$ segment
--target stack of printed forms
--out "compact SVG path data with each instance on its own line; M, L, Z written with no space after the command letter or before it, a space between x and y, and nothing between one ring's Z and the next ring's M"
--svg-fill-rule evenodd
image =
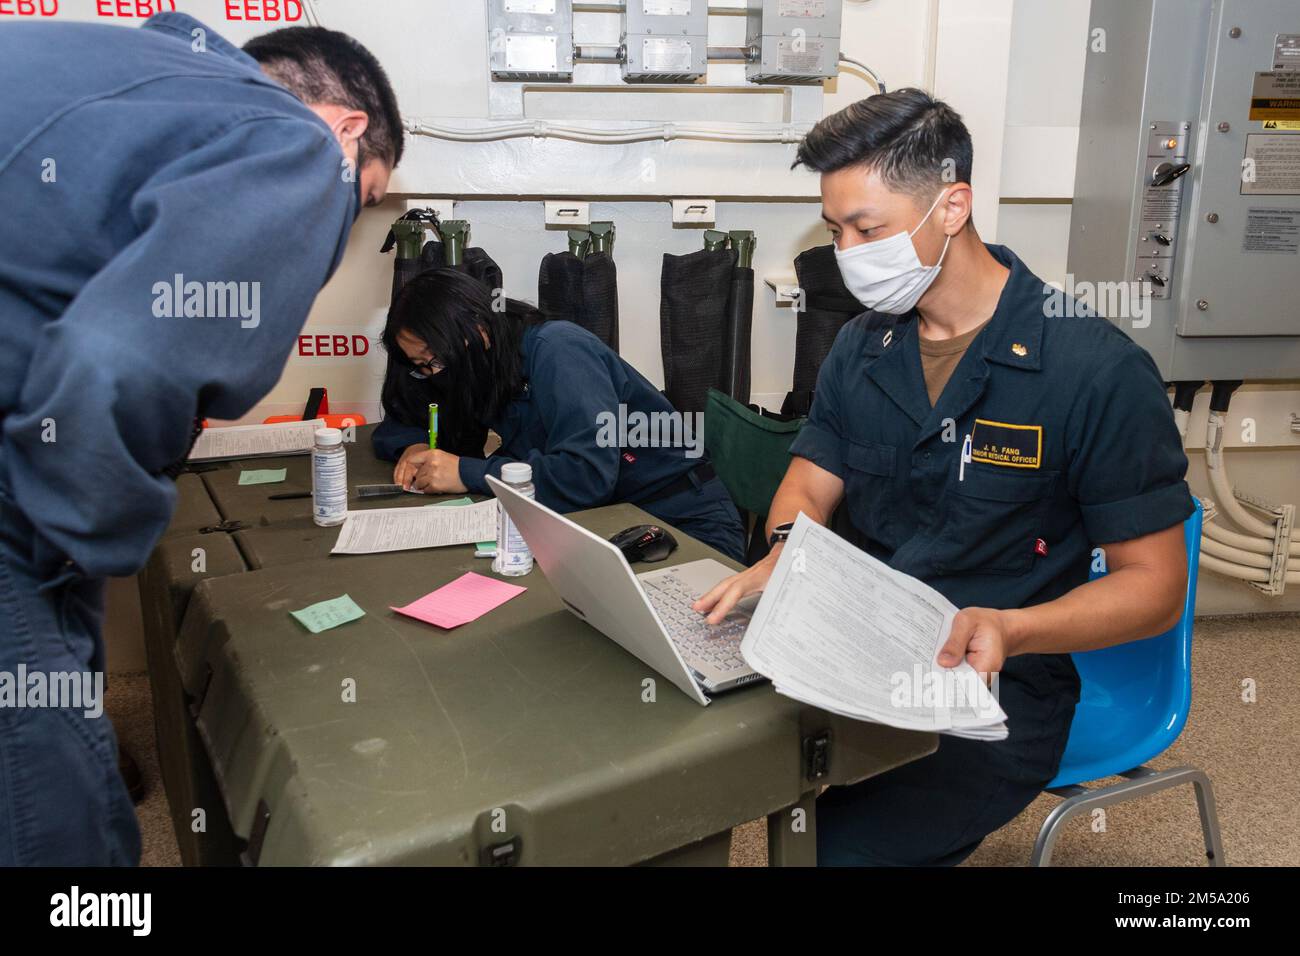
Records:
M965 660L953 669L937 665L936 658L949 634L957 608L931 587L878 561L800 513L740 646L743 658L755 670L772 680L778 693L833 713L905 729L932 731L975 740L999 740L1007 738L1006 715L984 679Z

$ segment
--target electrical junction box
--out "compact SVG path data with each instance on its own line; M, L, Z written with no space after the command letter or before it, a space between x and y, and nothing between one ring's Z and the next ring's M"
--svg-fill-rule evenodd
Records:
M1293 0L1092 0L1066 290L1085 299L1152 354L1166 381L1295 379L1300 373L1300 5Z
M747 65L746 74L750 82L780 84L815 84L838 75L843 0L747 0L747 43L753 58Z
M574 51L572 0L488 0L487 10L490 71L494 80L522 82L568 82L572 80Z
M622 39L625 57L621 72L625 81L653 83L689 83L705 76L707 72L708 22L708 0L624 0Z

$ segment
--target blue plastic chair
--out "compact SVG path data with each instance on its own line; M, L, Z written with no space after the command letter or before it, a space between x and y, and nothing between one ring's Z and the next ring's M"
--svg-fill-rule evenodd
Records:
M1188 585L1182 616L1173 628L1157 637L1071 655L1081 680L1081 693L1057 776L1048 784L1047 791L1064 798L1044 822L1034 846L1032 865L1048 866L1061 825L1071 817L1179 785L1192 784L1198 804L1207 856L1212 867L1225 864L1211 782L1204 772L1187 766L1157 772L1144 764L1164 752L1178 737L1187 720L1191 699L1190 657L1203 509L1197 500L1195 511L1183 524L1188 560ZM1125 777L1125 782L1097 788L1084 787L1084 783L1115 775Z

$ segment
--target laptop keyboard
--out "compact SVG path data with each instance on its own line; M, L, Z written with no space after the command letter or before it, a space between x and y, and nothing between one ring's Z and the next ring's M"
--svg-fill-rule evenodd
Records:
M748 614L732 612L719 625L709 625L703 616L690 606L701 596L691 590L674 574L670 572L651 579L639 579L641 584L672 639L688 663L705 662L724 673L747 667L740 653L740 644L750 619Z

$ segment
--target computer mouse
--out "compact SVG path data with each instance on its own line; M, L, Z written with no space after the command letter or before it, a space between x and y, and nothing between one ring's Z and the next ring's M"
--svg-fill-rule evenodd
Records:
M609 539L615 546L619 548L629 563L642 562L656 562L664 560L677 548L677 541L668 531L656 525L638 525L618 532Z

